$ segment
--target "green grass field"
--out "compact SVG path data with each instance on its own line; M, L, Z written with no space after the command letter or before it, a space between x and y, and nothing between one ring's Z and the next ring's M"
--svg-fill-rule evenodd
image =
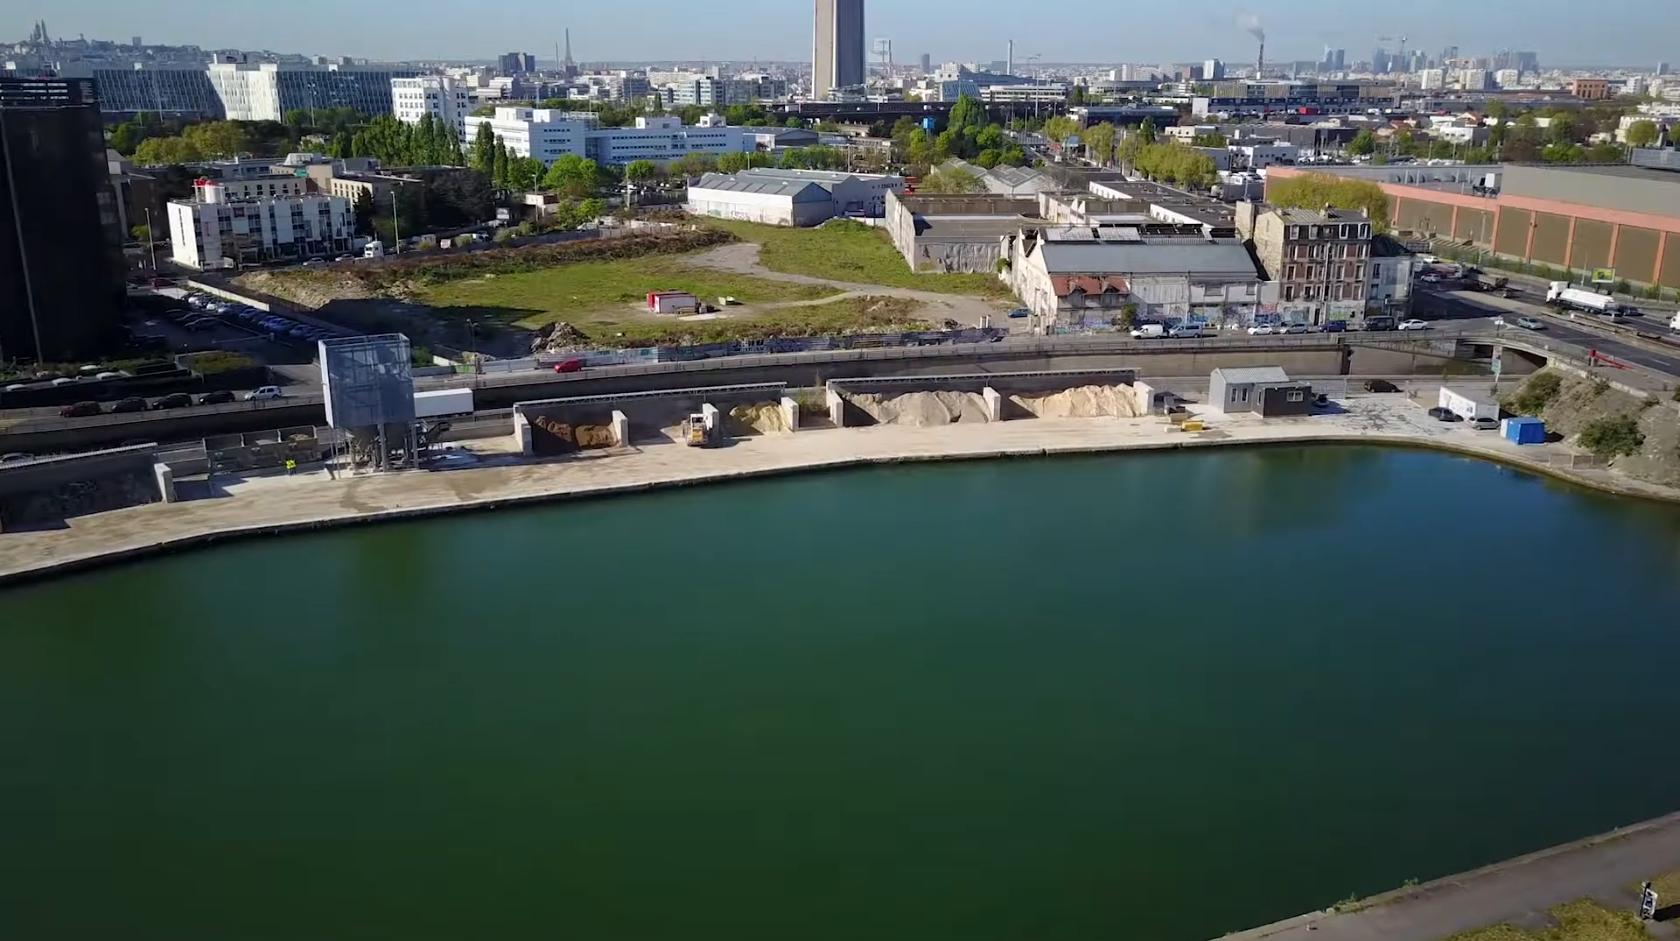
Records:
M664 290L688 291L711 303L719 296L734 296L745 304L811 300L840 293L831 287L780 282L686 265L682 257L652 256L622 260L571 264L534 271L499 275L427 286L419 291L417 299L449 316L472 317L480 322L531 329L562 320L589 331L591 322L602 321L612 324L632 320L647 293Z
M601 320L575 324L604 346L637 346L671 344L702 344L738 340L929 329L938 327L915 316L922 306L914 300L892 297L848 297L821 304L777 309L755 314L750 313L710 320L679 321L668 317L653 321L638 318L621 323Z
M859 284L877 285L952 294L999 298L1008 296L1008 290L993 274L929 274L912 272L884 232L858 223L834 223L816 228L798 229L730 220L698 218L699 223L729 231L741 240L761 245L760 261L769 270Z

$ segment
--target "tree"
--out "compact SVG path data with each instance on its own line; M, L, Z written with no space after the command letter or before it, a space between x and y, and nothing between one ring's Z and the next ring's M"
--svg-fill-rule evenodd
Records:
M375 233L374 224L376 212L371 193L368 189L362 189L358 193L353 209L355 214L357 232L371 235Z
M353 142L352 134L348 131L341 130L334 135L329 146L329 156L339 159L347 158L353 156L352 146Z
M1191 146L1218 149L1228 147L1228 140L1221 134L1216 132L1193 136Z
M722 173L737 173L747 169L773 166L774 160L768 153L756 152L730 152L718 156L716 164L716 171Z
M156 137L144 140L137 147L133 156L136 163L145 166L174 165L203 162L207 156L189 139L182 137Z
M1140 125L1138 131L1141 142L1146 145L1155 143L1157 136L1157 128L1152 117L1146 117Z
M487 175L475 172L441 174L430 183L427 199L428 223L439 228L462 228L480 223L491 217L494 210L494 192Z
M1617 164L1627 162L1627 155L1620 146L1612 142L1599 142L1585 149L1582 162L1602 164Z
M1634 147L1652 147L1659 141L1660 133L1655 122L1651 120L1638 120L1629 125L1625 135L1628 145Z
M1067 102L1070 107L1077 107L1085 105L1087 101L1087 93L1084 85L1075 85L1071 90Z
M231 159L247 151L248 141L245 132L239 123L231 121L214 121L188 126L181 136L191 143L208 158Z
M947 127L956 131L959 135L966 129L972 128L976 133L989 122L983 105L966 94L961 94L953 106L948 120Z
M1072 118L1057 116L1046 121L1043 130L1044 136L1059 144L1068 138L1080 134L1081 128L1078 122Z
M1577 126L1575 121L1567 116L1559 115L1551 118L1546 130L1549 141L1554 144L1565 145L1571 145L1577 141Z
M1276 206L1317 210L1327 205L1337 208L1363 210L1371 221L1374 232L1388 232L1390 208L1387 196L1376 182L1316 173L1308 174L1270 180L1267 187L1267 201Z
M1376 148L1375 137L1369 129L1361 129L1348 144L1346 149L1349 154L1357 156L1367 156L1373 153Z
M934 171L924 178L918 188L919 192L934 194L968 194L985 192L985 184L978 176L958 167L950 167Z
M917 126L910 135L907 148L905 161L908 166L923 168L930 166L934 160L934 146L925 129Z
M493 173L497 146L497 141L488 122L479 122L468 156L468 167L486 173Z
M716 155L694 152L683 155L683 157L674 164L685 177L697 177L709 172L715 172L718 168L718 159Z
M1087 156L1100 166L1107 166L1113 159L1117 130L1112 123L1103 122L1086 129L1083 138Z
M659 175L659 168L657 164L647 160L636 160L627 165L625 169L625 175L632 183L644 183L654 179ZM720 156L719 166L721 171L724 162ZM737 156L734 154L727 154L723 156ZM745 153L738 156L744 157Z
M145 224L139 224L132 227L130 233L134 239L144 244L151 241L150 227Z
M541 161L535 158L517 156L510 153L508 159L507 180L509 189L520 192L527 192L537 189L539 182L544 178L545 168Z
M492 167L491 176L493 184L499 188L505 190L512 190L509 173L511 156L505 144L501 138L497 136L492 154Z

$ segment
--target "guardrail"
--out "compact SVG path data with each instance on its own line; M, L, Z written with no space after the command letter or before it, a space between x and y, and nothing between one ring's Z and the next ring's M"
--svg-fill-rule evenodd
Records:
M323 404L323 398L318 394L270 400L228 403L171 410L98 415L72 419L61 418L25 419L7 427L5 431L14 433L55 431L121 425L139 426L173 417L201 416L259 411L267 409L303 407Z

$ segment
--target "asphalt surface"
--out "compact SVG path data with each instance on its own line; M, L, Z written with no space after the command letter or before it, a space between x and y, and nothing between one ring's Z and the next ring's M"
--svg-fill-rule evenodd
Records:
M1490 324L1493 317L1503 317L1507 323L1506 330L1522 331L1513 325L1517 316L1531 316L1546 323L1545 336L1590 350L1596 350L1620 362L1680 377L1680 346L1672 353L1662 352L1647 344L1611 337L1579 326L1591 315L1560 313L1543 303L1543 296L1519 290L1515 299L1506 299L1494 294L1446 289L1420 284L1420 292L1414 299L1414 308L1428 307L1433 314L1423 317L1444 325L1448 323L1471 323ZM1667 324L1656 316L1636 318L1634 329L1656 333L1667 332Z
M1346 914L1315 913L1268 926L1226 935L1222 941L1422 941L1436 941L1476 928L1507 922L1535 928L1546 923L1546 909L1580 899L1593 898L1612 908L1631 912L1637 907L1631 885L1680 868L1680 813L1622 830L1429 883L1387 898L1374 899L1369 906Z

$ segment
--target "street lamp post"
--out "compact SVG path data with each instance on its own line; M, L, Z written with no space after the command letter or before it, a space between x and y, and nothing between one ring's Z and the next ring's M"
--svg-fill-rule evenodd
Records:
M144 208L146 220L151 267L155 277L158 270L155 245L156 241L155 232L152 227L152 220L149 206Z

